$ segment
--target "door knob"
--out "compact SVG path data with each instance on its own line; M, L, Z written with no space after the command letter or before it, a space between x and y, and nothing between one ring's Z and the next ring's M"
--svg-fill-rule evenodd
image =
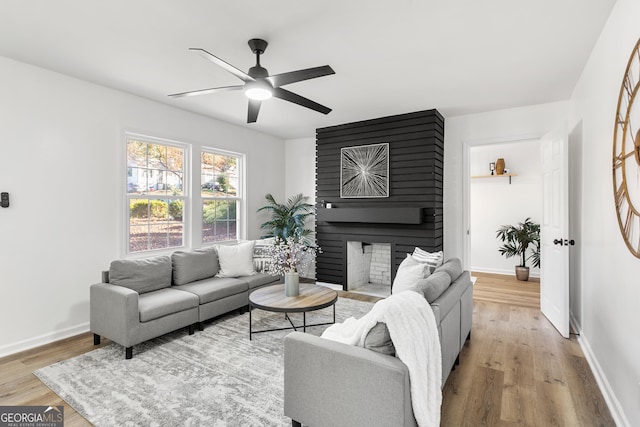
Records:
M562 239L554 239L553 243L556 245L561 245L561 247L564 243Z

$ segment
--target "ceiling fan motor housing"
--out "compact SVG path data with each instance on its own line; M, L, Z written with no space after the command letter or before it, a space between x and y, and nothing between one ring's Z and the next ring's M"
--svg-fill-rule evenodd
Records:
M263 53L266 49L268 45L268 42L262 39L258 39L256 38L248 41L248 44L253 53L259 55Z
M268 70L263 67L259 65L255 65L257 66L254 66L249 69L247 74L255 79L261 78L265 78L269 76L268 71Z

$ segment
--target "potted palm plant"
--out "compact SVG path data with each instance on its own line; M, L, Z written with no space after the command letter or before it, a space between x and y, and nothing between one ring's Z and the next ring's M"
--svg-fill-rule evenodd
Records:
M290 237L294 237L301 240L306 244L311 245L313 242L310 237L314 231L305 227L306 219L314 214L314 206L306 202L308 198L301 193L291 196L285 203L278 203L270 193L265 196L268 204L258 209L257 212L266 211L271 213L271 219L265 222L260 227L267 232L262 238L276 237L286 241Z
M268 233L262 238L275 238L274 244L267 252L271 259L270 274L283 275L285 280L285 296L294 296L298 295L299 273L301 268L309 265L320 251L312 238L313 230L305 228L306 219L314 213L314 206L306 202L307 198L300 193L291 197L283 204L277 202L270 193L265 196L269 203L257 210L271 212L271 219L260 225Z
M507 258L519 256L520 264L515 267L515 271L517 279L523 281L527 281L529 277L529 268L526 264L527 260L531 260L534 267L540 267L540 225L530 220L531 218L526 218L524 222L519 223L516 225L503 225L497 231L496 237L504 243L499 247L498 251ZM528 252L530 246L533 248Z

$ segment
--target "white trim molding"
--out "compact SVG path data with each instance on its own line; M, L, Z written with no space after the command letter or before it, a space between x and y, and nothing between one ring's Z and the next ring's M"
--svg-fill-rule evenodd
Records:
M81 334L89 331L89 322L81 324L45 334L0 347L0 358L48 344Z
M631 427L631 425L624 413L623 409L605 375L592 350L587 338L583 335L580 329L577 339L594 376L607 405L617 426L624 427Z

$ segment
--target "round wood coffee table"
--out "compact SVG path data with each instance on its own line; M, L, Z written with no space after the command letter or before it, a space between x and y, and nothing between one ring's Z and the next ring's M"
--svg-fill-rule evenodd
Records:
M335 322L335 304L339 296L336 291L320 285L300 283L299 296L289 297L285 296L284 289L284 284L273 285L257 289L249 295L249 335L251 340L253 334L258 333L290 329L297 330L301 326L295 326L289 316L289 313L303 313L303 323L302 328L305 333L307 326L316 326L327 325ZM285 313L285 317L292 326L287 327L254 331L252 329L252 317L251 313L253 308L257 308L263 310L273 312L281 312ZM308 325L306 323L306 312L313 311L325 308L333 305L333 322Z

